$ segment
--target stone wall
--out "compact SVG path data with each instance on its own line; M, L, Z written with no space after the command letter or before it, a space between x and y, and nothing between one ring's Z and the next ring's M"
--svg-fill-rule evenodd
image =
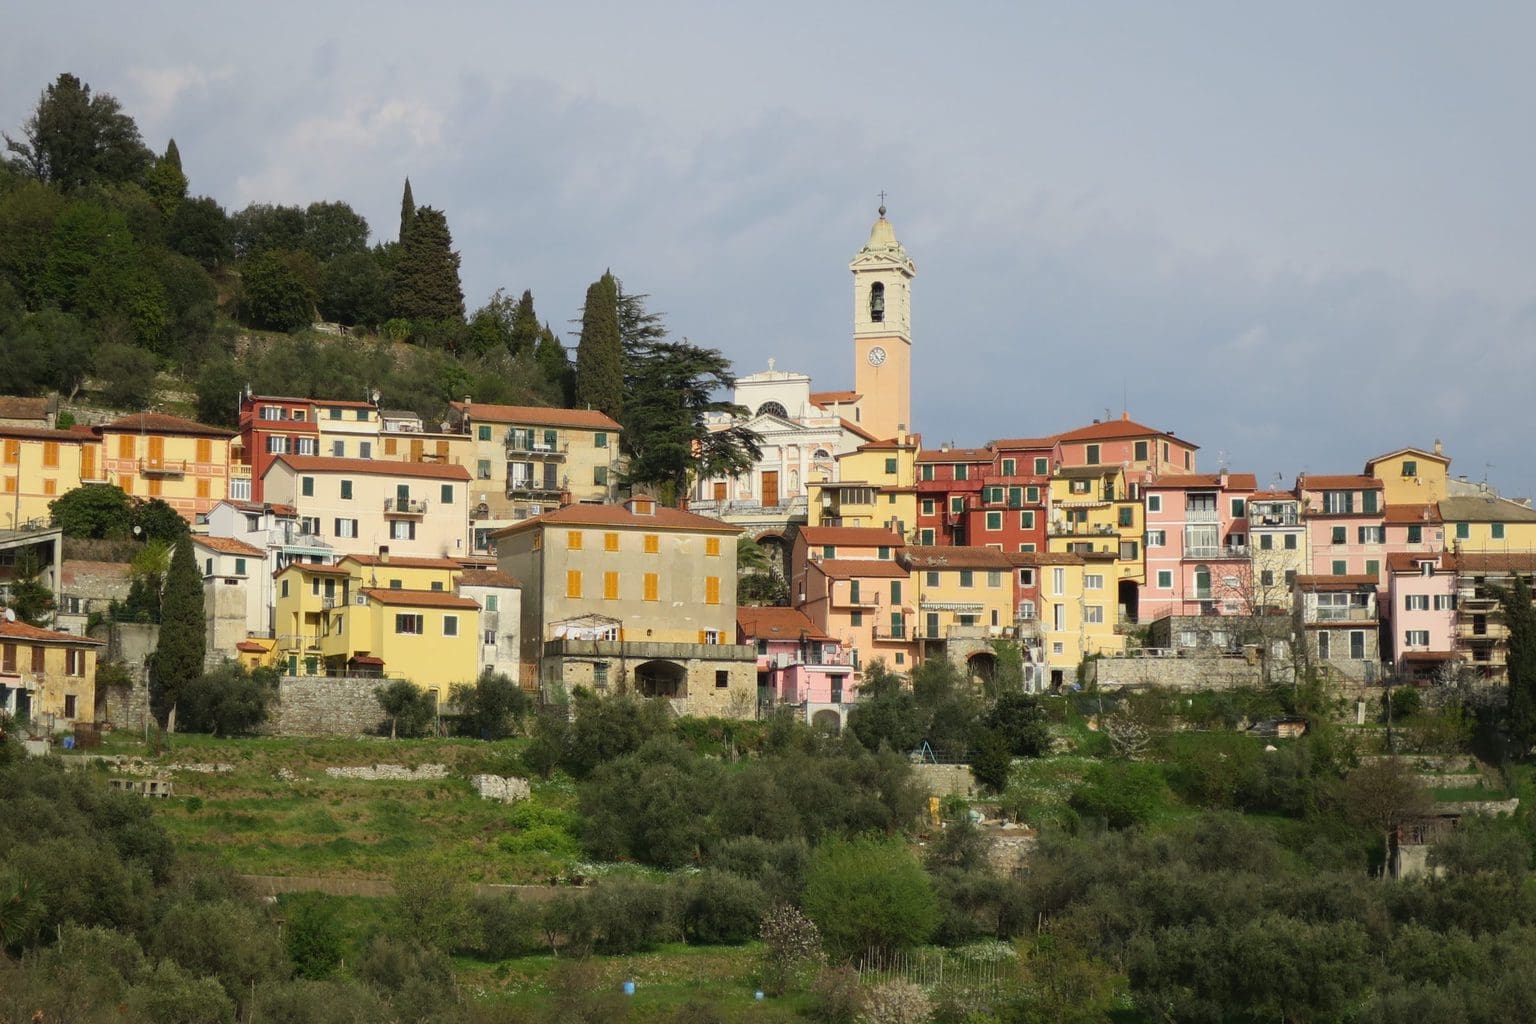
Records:
M375 678L350 678L315 676L285 676L280 679L277 699L269 706L268 719L261 731L271 735L314 735L353 736L378 732L385 718L375 695L378 690L390 684L394 680Z
M947 796L974 797L977 793L977 787L968 765L957 765L921 763L912 766L919 782L931 796L942 798Z
M1117 689L1125 687L1156 687L1193 690L1219 690L1263 685L1263 667L1242 657L1133 657L1129 658L1103 658L1089 663L1089 679L1104 689Z
M144 730L151 721L148 686L148 658L157 647L159 626L154 624L126 623L111 623L98 626L91 634L94 639L106 641L107 645L97 662L118 662L127 669L131 681L127 687L97 686L95 719L118 729Z

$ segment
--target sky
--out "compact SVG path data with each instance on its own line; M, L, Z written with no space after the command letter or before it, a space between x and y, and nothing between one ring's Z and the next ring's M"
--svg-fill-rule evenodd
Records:
M192 189L226 206L344 200L368 218L377 240L395 235L402 184L449 217L471 310L497 290L532 290L540 315L568 331L590 282L610 268L682 337L726 352L741 375L775 365L812 374L817 389L849 388L853 379L851 258L866 240L883 189L895 231L913 259L914 425L929 444L1055 433L1119 413L1201 444L1200 463L1289 483L1298 472L1358 472L1369 456L1442 438L1454 472L1521 496L1536 493L1536 450L1523 435L1536 382L1536 208L1527 195L1536 176L1534 6L1514 3L1076 4L981 3L441 3L268 2L235 6L144 0L132 4L10 0L0 12L0 125L15 136L45 85L66 70L119 99L157 152L174 136Z

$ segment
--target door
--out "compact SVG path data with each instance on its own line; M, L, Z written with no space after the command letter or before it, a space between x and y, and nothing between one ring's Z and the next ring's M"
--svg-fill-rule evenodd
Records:
M96 479L95 470L95 448L90 444L82 445L81 468L81 478L85 480L92 480Z
M402 512L408 510L410 499L410 490L408 484L397 484L395 509Z
M715 502L722 503L727 500L728 485L724 482L716 482L713 486L713 497Z
M423 461L424 447L424 441L421 439L411 439L410 444L410 460L413 462L419 462Z
M152 467L162 466L164 461L164 437L152 436L148 438L148 464Z
M775 507L779 505L779 476L778 471L766 471L762 472L762 506L767 507Z

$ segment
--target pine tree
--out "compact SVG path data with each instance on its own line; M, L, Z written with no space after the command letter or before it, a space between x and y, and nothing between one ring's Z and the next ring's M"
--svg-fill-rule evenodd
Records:
M163 722L174 708L184 688L203 674L206 641L203 590L189 532L178 539L167 576L161 607L161 624L157 647L152 657L151 700L153 713Z
M592 408L619 420L623 410L624 385L624 357L618 310L618 286L611 273L606 273L587 290L576 360L576 405L580 408Z
M403 243L408 232L415 219L416 211L410 182L408 176L405 180L401 206L400 223L398 241Z
M394 272L393 312L395 316L415 321L464 321L464 303L459 274L460 257L452 248L452 240L445 215L432 207L422 207L416 211L410 229L402 240Z

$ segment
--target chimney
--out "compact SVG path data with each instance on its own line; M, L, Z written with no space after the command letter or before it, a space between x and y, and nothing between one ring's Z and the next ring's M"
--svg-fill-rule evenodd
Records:
M1129 422L1129 414L1127 409L1122 412L1121 420L1125 422Z
M1443 445L1441 439L1436 438L1433 445L1433 453L1437 456L1443 456Z
M378 550L378 559L381 564L389 564L390 548L386 545L381 545Z
M1224 490L1228 487L1229 476L1227 470L1223 469L1219 476L1219 484L1221 489Z

